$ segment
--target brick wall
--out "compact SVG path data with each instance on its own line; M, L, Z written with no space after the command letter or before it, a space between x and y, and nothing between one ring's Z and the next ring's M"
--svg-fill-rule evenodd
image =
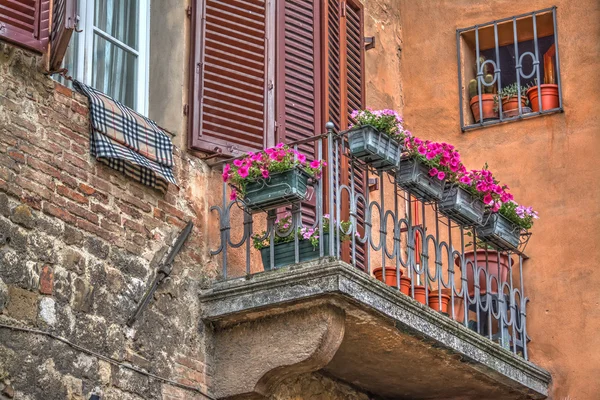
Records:
M200 284L210 279L213 268L204 241L205 198L197 195L206 191L206 168L183 152L176 150L176 177L182 189L171 186L165 195L133 181L89 157L87 100L39 72L40 58L0 42L0 323L51 332L96 353L185 385L203 388L207 385L197 294ZM45 335L0 328L0 396L28 399L88 399L91 393L101 394L101 399L179 399L204 398L193 392L114 364ZM176 260L171 280L158 291L149 307L131 329L124 325L140 299L166 246L190 218L196 224L184 250Z

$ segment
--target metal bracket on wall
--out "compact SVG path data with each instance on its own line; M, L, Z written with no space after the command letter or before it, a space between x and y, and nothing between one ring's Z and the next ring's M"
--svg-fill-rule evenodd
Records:
M369 50L370 49L375 48L375 36L371 36L369 37L364 37L365 50Z

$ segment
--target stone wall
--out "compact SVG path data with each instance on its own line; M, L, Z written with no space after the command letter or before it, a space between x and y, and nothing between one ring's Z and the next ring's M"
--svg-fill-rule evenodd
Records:
M375 399L361 392L346 384L337 381L319 373L304 374L297 377L285 379L276 389L269 400L298 400L302 399L321 400L366 400Z
M204 390L207 383L202 328L199 324L198 286L210 277L211 266L204 243L204 198L194 194L206 192L206 170L197 160L176 149L176 176L182 190L172 186L165 195L128 179L89 157L87 100L42 74L39 69L40 57L0 42L0 325L0 391L6 397L24 399L88 399L91 393L101 394L101 399L194 399L194 392L118 365L124 363L184 385ZM176 260L170 281L158 290L152 302L132 329L124 324L134 311L166 247L190 218L196 225L183 253ZM5 325L25 327L51 333L83 347L79 349L44 334L7 329Z

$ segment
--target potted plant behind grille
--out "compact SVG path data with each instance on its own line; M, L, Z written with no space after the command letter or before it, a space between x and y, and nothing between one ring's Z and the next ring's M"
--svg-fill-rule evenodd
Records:
M326 161L316 160L309 163L305 155L280 142L277 146L257 153L249 152L246 158L233 160L233 166L229 164L225 165L223 173L223 181L229 183L232 188L230 200L235 200L239 198L249 212L266 211L307 199L308 187L312 184L311 180L320 180L322 167L326 165Z
M477 227L477 233L480 239L492 244L497 248L503 250L517 250L520 244L520 235L522 231L530 229L533 225L534 220L539 218L537 212L533 211L531 207L524 207L511 200L499 206L496 203L490 212L484 218L486 221L485 225Z
M404 141L405 151L402 158L399 170L396 176L396 183L421 201L432 201L441 200L446 180L455 181L458 175L467 171L460 159L458 151L450 144L427 141L411 136L407 136Z
M494 99L498 102L499 97L502 101L502 110L505 117L510 117L518 115L519 103L519 87L516 82L503 88L498 92L498 96ZM526 94L528 89L525 87L521 87L520 90L521 95L520 100L522 113L528 113L532 110L527 106L530 104ZM496 110L498 110L498 106L496 103Z
M470 102L470 106L475 122L475 123L489 121L487 120L498 119L498 111L495 107L495 102L497 87L495 83L493 85L494 78L492 69L492 65L488 63L483 68L483 81L490 85L490 86L481 84L482 95L478 95L480 85L477 79L473 79L469 81L468 90ZM480 122L481 117L479 105L479 100L481 97L481 109L483 118ZM486 61L484 56L480 56L480 65ZM477 75L477 63L475 63L475 75Z
M509 193L507 185L500 185L498 181L494 178L486 163L483 169L479 170L474 170L461 174L457 177L458 183L447 183L445 189L443 198L439 205L439 211L461 225L467 226L481 224L484 219L484 214L486 207L490 209L496 208L496 212L502 203L513 199L513 196Z
M395 111L387 109L374 111L370 109L365 110L356 110L351 113L351 118L356 120L356 124L348 131L348 140L349 150L352 157L359 159L376 169L383 170L391 169L397 167L400 161L402 140L407 136L402 125L403 120Z
M542 110L544 111L558 108L560 103L559 98L558 86L556 83L556 77L554 61L555 59L555 47L553 44L548 51L544 55L544 84L539 85L540 87ZM539 110L538 89L536 85L528 89L527 94L533 111L536 112L541 111Z
M294 230L292 227L292 217L288 215L276 220L274 226L275 231L273 248L274 258L273 268L278 269L295 263L295 237L298 236L298 249L300 262L308 261L319 258L319 242L323 240L324 255L329 256L329 245L330 223L329 214L323 215L323 235L320 235L318 228L314 228L303 226ZM270 238L265 230L260 234L256 234L252 236L253 246L261 252L261 257L265 271L271 270L271 259ZM341 221L341 230L338 230L341 242L346 241L350 239L350 235L345 233L351 229L351 223L347 221ZM284 232L283 236L277 235L277 232Z

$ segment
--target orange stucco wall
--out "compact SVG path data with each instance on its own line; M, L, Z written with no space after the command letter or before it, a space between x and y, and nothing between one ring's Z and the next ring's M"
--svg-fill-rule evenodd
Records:
M531 299L527 309L528 331L532 339L529 345L531 361L549 370L553 377L551 399L600 399L600 275L597 264L600 257L600 180L598 176L600 143L600 73L600 2L596 0L568 1L533 0L526 2L502 1L399 1L402 29L401 71L404 116L410 129L420 137L449 141L459 148L467 165L475 169L487 161L497 177L511 187L517 201L536 208L542 217L536 224L526 253L531 257L524 265L526 295ZM455 29L553 6L557 6L560 64L565 112L461 133L459 115Z

